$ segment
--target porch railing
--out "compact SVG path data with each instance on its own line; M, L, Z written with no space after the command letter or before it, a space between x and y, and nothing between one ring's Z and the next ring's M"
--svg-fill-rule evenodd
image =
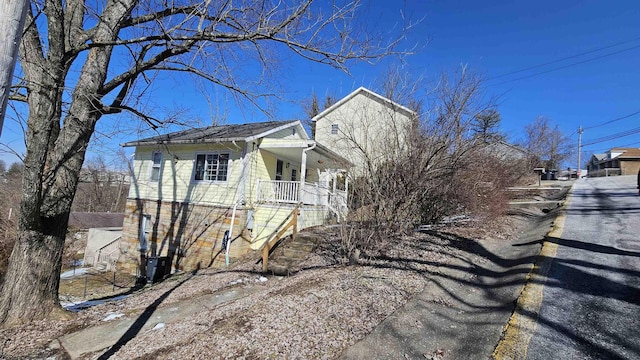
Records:
M600 177L617 176L621 175L621 168L606 168L602 169L589 171L588 175L590 176L588 177Z
M303 188L301 201L305 204L309 204L325 206L329 205L329 198L330 192L327 188L323 186L318 183L305 183Z
M117 237L117 238L108 243L100 248L96 249L87 250L85 254L84 261L85 266L89 266L96 267L102 264L106 265L104 270L113 270L114 265L118 258L120 254L120 245L121 237Z
M334 195L327 187L317 183L304 183L301 193L300 190L300 182L291 181L259 180L257 190L257 202L263 202L292 203L300 203L308 205L335 206L335 202L346 202L346 192L342 191L338 191Z
M275 181L259 180L258 182L257 195L258 201L267 201L283 203L298 203L300 182L285 181L273 180Z

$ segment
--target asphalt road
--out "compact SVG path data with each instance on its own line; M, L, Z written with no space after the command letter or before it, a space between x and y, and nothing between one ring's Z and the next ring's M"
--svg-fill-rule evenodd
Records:
M621 177L594 178L576 181L566 211L566 217L561 235L546 240L557 245L557 253L550 261L550 266L544 284L542 302L538 314L532 314L536 324L526 352L526 359L640 359L640 197L636 188L636 176L619 176Z

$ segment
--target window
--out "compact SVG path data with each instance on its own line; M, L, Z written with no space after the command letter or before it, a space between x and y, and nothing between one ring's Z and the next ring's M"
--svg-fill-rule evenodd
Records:
M297 169L293 168L291 170L291 181L295 181L299 180L297 178L297 173L298 173Z
M332 124L331 127L331 134L333 135L337 135L339 130L339 125L337 124Z
M283 160L277 159L276 167L275 180L282 180L283 178L283 170L284 164Z
M162 153L160 152L153 152L152 157L153 164L152 165L151 171L150 180L155 182L159 181L161 172L162 157Z
M228 172L229 154L227 153L222 153L220 154L196 154L196 159L194 180L199 181L227 181Z

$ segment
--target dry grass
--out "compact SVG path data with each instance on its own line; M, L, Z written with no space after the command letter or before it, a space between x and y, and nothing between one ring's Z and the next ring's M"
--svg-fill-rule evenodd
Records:
M62 301L72 301L82 299L93 299L116 295L129 290L135 285L136 277L126 273L116 272L93 272L67 279L60 279L59 295Z
M177 322L169 323L160 330L140 332L115 353L113 358L122 359L229 358L265 359L272 358L306 359L310 358L335 359L348 347L368 334L391 313L402 306L415 294L421 291L440 266L447 266L453 258L466 252L464 245L454 241L424 234L417 234L401 238L389 239L389 245L378 254L364 258L361 265L347 267L338 255L340 242L330 228L322 230L326 241L301 265L302 270L291 277L271 277L265 282L256 282L258 275L254 257L222 270L206 269L189 278L187 274L175 276L159 284L139 290L126 299L82 310L70 321L40 321L21 327L0 331L0 358L43 358L56 355L58 359L66 357L60 350L48 349L48 344L54 339L82 328L102 324L102 320L110 313L122 313L126 317L134 318L160 297L170 292L160 306L172 306L204 294L211 294L233 287L252 287L255 291L246 297L211 308L206 308ZM83 278L62 282L61 293L77 296L84 287ZM95 276L87 281L106 294L111 290L111 272L103 276ZM474 235L470 226L468 230L456 229L466 235ZM117 277L116 282L126 283L126 278ZM86 358L93 358L97 354L89 354Z

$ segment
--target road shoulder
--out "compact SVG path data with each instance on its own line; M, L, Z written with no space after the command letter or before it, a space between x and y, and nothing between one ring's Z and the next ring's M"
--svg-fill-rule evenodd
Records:
M552 226L559 209L537 216L528 229L513 240L487 240L479 241L468 239L472 244L467 254L460 255L452 265L441 268L439 276L433 276L428 286L385 320L368 336L346 350L342 355L342 359L392 359L403 358L452 359L467 359L490 358L502 336L505 325L510 319L517 301L540 253L544 237ZM480 254L485 260L478 264L475 254Z

